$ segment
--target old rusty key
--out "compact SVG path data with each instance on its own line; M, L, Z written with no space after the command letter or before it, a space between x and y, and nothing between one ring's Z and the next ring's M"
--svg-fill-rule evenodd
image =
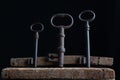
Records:
M37 67L37 60L38 48L38 44L39 36L39 32L42 32L44 29L44 25L41 23L35 23L36 24L32 24L30 27L31 31L35 32L35 40L36 38L35 43L35 52L34 63L34 67Z
M65 48L64 48L64 38L65 38L65 33L64 33L64 29L70 28L73 25L73 22L74 22L73 17L70 14L67 14L67 13L59 13L52 16L51 18L51 24L54 27L58 28L60 30L59 37L61 38L59 39L60 41L59 42L60 43L58 48L58 55L59 55L59 67L63 67L63 64L64 64L64 53L65 53ZM55 19L57 22L55 23ZM58 19L59 18L59 19ZM58 21L57 20L58 20ZM70 21L70 22L69 21ZM69 22L69 23L68 23Z
M93 11L89 10L84 10L86 11L82 11L79 15L79 19L82 21L85 21L86 22L85 26L86 28L86 32L87 36L86 34L87 38L87 65L89 69L90 67L90 32L89 34L90 27L89 22L90 22L94 20L96 15L95 14Z

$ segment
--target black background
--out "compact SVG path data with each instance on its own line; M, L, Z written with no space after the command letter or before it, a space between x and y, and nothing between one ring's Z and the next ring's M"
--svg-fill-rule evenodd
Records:
M114 59L114 63L113 68L115 69L116 73L116 79L119 80L119 76L120 70L119 71L120 63L119 58L120 50L120 46L119 48L120 42L120 35L119 37L120 31L120 22L119 24L120 18L120 1L118 0L30 0L11 0L5 1L7 0L1 0L0 3L0 66L1 70L2 68L10 66L9 64L10 58L17 57L30 57L34 56L34 33L30 30L30 26L32 23L39 22L43 23L45 27L44 31L40 33L39 46L39 56L44 56L48 54L54 52L55 54L58 45L57 44L57 29L51 26L50 22L50 18L51 18L53 14L60 13L68 13L72 15L74 19L74 24L70 29L66 30L66 36L65 43L66 53L64 54L78 54L85 55L85 47L86 49L85 42L85 37L84 30L85 32L84 23L79 20L78 16L81 11L89 9L94 11L96 14L96 18L91 24L90 22L91 30L91 55L94 56L100 56L113 57Z

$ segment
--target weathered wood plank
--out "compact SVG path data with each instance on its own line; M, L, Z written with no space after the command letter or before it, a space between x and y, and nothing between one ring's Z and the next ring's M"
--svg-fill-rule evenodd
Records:
M73 79L76 80L74 79L91 80L114 80L115 78L115 73L113 69L107 68L6 68L2 70L2 78L5 79L18 79L16 80L21 79L67 79L65 80L69 79Z
M81 65L85 65L86 63L86 57L82 56L70 55L66 55L64 58L64 64L67 65L74 65L78 64ZM10 64L12 65L10 66L17 67L28 67L33 65L33 58L11 58ZM112 66L113 64L113 58L109 57L103 57L91 56L91 62L90 60L91 64L91 65L95 65L100 66L98 65L105 66ZM54 66L58 64L57 61L58 63L58 58L54 58L53 61L49 61L48 57L38 57L38 66Z

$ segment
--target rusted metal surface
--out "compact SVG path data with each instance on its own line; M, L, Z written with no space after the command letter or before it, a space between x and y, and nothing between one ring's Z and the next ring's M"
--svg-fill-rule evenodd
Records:
M2 78L5 79L18 79L16 80L21 79L67 79L65 80L70 79L77 79L81 80L79 79L86 80L114 80L115 78L115 73L113 69L107 68L6 68L2 70Z
M64 56L64 65L85 65L86 63L86 57L82 56L70 55L66 56L68 55ZM103 57L91 56L91 62L90 60L91 65L100 66L108 66L106 67L111 66L113 65L113 58L109 57ZM32 62L33 58L11 58L11 59L10 63L12 67L29 67L33 65ZM57 66L58 64L58 58L56 57L51 57L53 58L47 57L38 57L37 63L38 61L38 66Z

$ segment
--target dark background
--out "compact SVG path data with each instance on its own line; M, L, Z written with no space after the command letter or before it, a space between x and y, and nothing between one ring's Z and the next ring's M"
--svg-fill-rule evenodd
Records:
M74 19L74 24L70 29L66 30L66 37L65 41L66 53L64 54L78 54L85 55L85 36L84 32L85 28L84 27L84 23L79 20L78 16L81 11L89 9L94 11L96 14L96 19L90 24L91 28L91 55L94 56L98 56L113 57L114 59L114 63L113 68L115 69L116 73L116 79L119 80L120 72L119 68L120 66L119 53L120 55L120 46L119 48L120 42L120 35L119 37L120 31L120 2L119 0L30 0L23 0L25 1L19 0L1 0L0 3L0 69L10 66L9 64L10 58L17 57L30 57L34 56L34 33L30 30L30 26L32 23L39 22L43 23L45 27L44 31L40 33L39 46L39 56L44 56L48 54L54 52L55 54L58 45L57 44L57 29L51 26L50 22L50 18L51 18L53 14L60 13L68 13L72 15Z

